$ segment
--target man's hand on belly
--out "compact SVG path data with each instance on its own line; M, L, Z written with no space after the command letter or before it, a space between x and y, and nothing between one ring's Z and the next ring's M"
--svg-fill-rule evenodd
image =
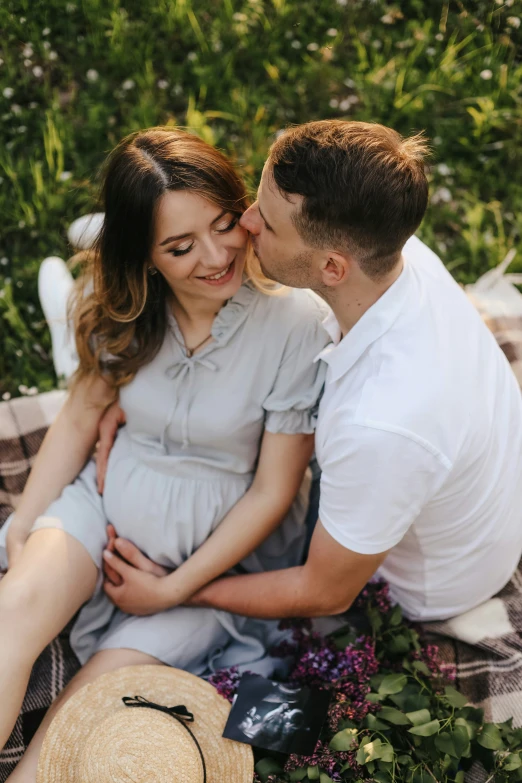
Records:
M104 590L112 602L121 610L129 614L140 615L155 614L172 606L171 596L167 594L165 579L171 572L167 569L150 560L133 544L129 541L118 537L113 526L108 525L108 543L104 555L104 571L105 575Z

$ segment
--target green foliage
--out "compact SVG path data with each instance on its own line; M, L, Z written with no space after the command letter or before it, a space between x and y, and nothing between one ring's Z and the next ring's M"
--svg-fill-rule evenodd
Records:
M432 202L420 233L463 283L501 261L520 236L522 224L520 166L522 131L522 67L517 51L522 33L520 0L462 2L409 0L393 5L383 0L133 0L5 0L0 5L0 205L2 216L0 255L0 394L18 394L32 388L44 391L55 384L49 354L49 336L37 301L36 276L39 261L48 254L71 255L65 237L66 225L95 206L97 172L107 152L126 132L156 124L185 125L229 153L252 188L256 185L273 134L288 124L318 118L341 117L383 122L405 134L424 129L433 144L433 163L430 174ZM407 641L397 635L392 653L403 655Z
M477 761L483 765L489 783L512 783L522 780L522 728L514 729L511 720L498 724L484 722L483 710L467 704L466 697L452 686L444 683L432 660L429 667L419 656L420 645L417 633L403 621L400 608L387 612L380 611L381 623L379 632L374 635L377 659L381 662L380 671L369 679L373 690L368 694L371 710L359 725L350 720L343 720L337 732L324 727L321 739L323 747L313 758L317 763L299 765L299 757L292 757L292 771L271 771L270 783L322 781L332 775L332 760L339 759L336 765L340 779L346 783L363 783L367 781L386 783L463 783L466 771ZM396 634L408 639L408 649L403 657L398 658L391 652ZM340 649L348 629L333 636ZM369 605L364 609L367 619L377 607Z

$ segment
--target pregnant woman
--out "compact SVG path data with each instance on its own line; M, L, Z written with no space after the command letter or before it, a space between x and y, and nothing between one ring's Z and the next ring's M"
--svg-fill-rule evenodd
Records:
M39 748L52 715L75 690L101 673L127 665L162 662L200 675L216 666L243 665L260 670L274 624L181 604L204 584L241 562L248 571L294 566L301 558L306 507L298 494L313 447L313 415L323 383L322 367L313 360L329 339L321 324L326 307L308 291L276 288L262 276L239 221L248 204L243 182L223 155L193 135L170 129L152 129L127 137L108 158L103 189L105 218L97 244L85 271L73 312L80 365L65 405L46 436L16 512L0 532L0 566L9 569L0 583L0 748L5 743L18 715L34 660L81 607L70 640L83 668L54 704L11 780L33 782ZM102 554L108 542L107 524L172 573L161 578L151 574L131 615L112 605L103 589ZM103 412L116 396L127 420L111 452L102 496L97 490L95 465L90 459Z

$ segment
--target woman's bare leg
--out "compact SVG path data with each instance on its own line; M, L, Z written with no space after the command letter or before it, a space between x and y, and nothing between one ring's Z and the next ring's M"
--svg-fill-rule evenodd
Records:
M38 760L42 744L47 730L52 720L62 705L76 692L82 687L104 673L127 666L147 664L162 664L158 659L135 650L127 649L111 649L98 652L76 675L53 703L27 749L22 759L8 779L8 783L35 783Z
M33 664L43 650L63 628L85 601L92 596L97 580L97 568L84 546L71 536L59 529L40 529L31 534L15 564L0 581L0 626L2 633L0 648L0 749L4 746L14 726L22 704Z

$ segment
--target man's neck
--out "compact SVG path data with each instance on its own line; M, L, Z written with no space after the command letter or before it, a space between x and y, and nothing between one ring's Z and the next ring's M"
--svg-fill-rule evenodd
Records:
M341 339L348 333L363 316L383 295L399 277L405 264L402 255L399 263L386 277L378 281L372 280L361 273L358 273L357 279L350 282L343 288L339 287L335 289L328 288L316 292L325 299L332 309L341 330Z

